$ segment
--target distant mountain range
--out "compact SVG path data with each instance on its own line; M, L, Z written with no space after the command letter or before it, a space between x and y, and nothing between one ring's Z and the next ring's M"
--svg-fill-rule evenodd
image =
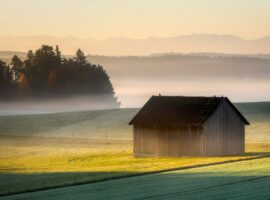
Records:
M16 51L25 52L30 49L37 49L43 44L55 45L58 44L62 50L64 54L73 54L77 48L80 48L88 54L97 55L117 56L124 55L144 55L157 54L161 52L177 52L181 53L200 52L209 52L209 55L214 55L211 53L221 52L225 54L260 54L260 57L265 57L264 54L269 54L270 54L270 36L268 36L252 40L246 40L236 36L228 35L202 34L193 34L189 35L182 35L174 37L161 38L155 37L151 37L143 39L134 39L119 37L117 38L113 37L102 40L97 40L90 38L85 39L74 37L66 37L64 38L48 36L0 36L0 51ZM269 55L265 56L269 59Z
M122 58L120 59L125 59L129 58L130 59L139 58L143 59L144 58L156 58L161 57L166 58L187 57L195 57L216 58L250 58L265 59L269 60L270 58L270 54L235 54L215 53L202 52L200 53L183 53L169 52L167 53L156 53L148 55L142 56L113 56L93 55L88 55L88 59L91 61L96 60L100 60L101 58L105 60L112 59L117 59ZM11 58L15 55L19 56L23 61L26 57L27 52L13 51L0 51L0 59L1 59L7 62L10 62ZM72 57L72 55L62 55L65 57Z

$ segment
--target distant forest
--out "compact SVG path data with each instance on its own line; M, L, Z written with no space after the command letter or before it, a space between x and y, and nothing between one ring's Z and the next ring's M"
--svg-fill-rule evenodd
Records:
M108 75L101 65L94 65L88 62L83 52L79 48L76 52L74 58L63 58L58 46L54 49L52 46L44 45L42 47L34 52L31 49L27 54L27 58L23 61L16 55L14 55L9 65L0 59L0 100L14 100L39 98L64 97L72 97L80 95L99 96L100 98L104 97L110 103L119 106L119 102L117 102L112 84Z

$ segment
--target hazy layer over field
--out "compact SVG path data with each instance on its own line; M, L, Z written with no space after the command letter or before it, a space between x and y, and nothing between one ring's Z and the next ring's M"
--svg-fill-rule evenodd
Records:
M43 98L35 99L22 99L19 101L14 100L10 101L0 101L0 116L11 115L36 114L52 113L65 112L77 111L94 110L99 110L114 109L117 107L111 103L111 98L107 95L99 95L94 96L86 95L76 95L76 96L56 98L51 98L41 99Z
M35 136L58 137L92 138L93 139L103 139L132 140L132 127L127 124L138 111L138 107L132 109L122 109L102 110L78 112L47 114L26 115L10 116L4 116L0 117L0 135L19 136ZM236 105L246 118L250 121L251 125L246 127L247 132L246 137L246 141L251 142L270 142L270 102L262 102L260 103L238 103Z
M261 59L249 57L236 57L185 55L166 55L164 56L136 57L106 57L92 56L88 58L94 63L98 63L102 64L110 76L117 95L122 103L122 107L127 107L142 106L151 95L169 95L208 96L219 95L228 96L233 102L270 100L270 93L265 91L270 91L270 60L266 59Z
M179 54L161 54L157 55L140 57L120 57L88 56L90 63L101 64L108 73L112 82L114 88L119 101L121 101L121 107L141 107L151 95L184 95L197 96L195 95L208 96L219 95L228 96L233 102L268 101L270 98L270 83L270 55L245 55L207 54L189 54L185 55ZM7 52L0 54L7 62L12 53ZM76 109L66 109L66 111L74 110ZM71 108L70 104L66 105ZM92 109L90 105L88 109ZM66 102L62 101L63 105ZM86 108L88 107L85 101Z

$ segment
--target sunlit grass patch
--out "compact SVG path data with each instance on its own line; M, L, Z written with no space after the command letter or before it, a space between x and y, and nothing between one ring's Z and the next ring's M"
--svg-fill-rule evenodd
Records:
M111 178L124 176L132 174L150 172L189 166L234 160L253 157L260 155L266 154L270 152L270 144L247 144L246 149L248 153L242 156L214 157L200 158L202 157L188 158L134 158L132 152L132 143L128 141L127 142L119 141L101 141L73 139L45 138L28 138L24 137L18 138L1 137L0 148L0 193L4 193L21 191L77 183L102 180Z

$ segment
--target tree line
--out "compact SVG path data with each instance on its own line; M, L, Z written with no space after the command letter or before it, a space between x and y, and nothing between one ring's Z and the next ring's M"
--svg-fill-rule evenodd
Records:
M76 52L74 57L70 58L64 58L61 53L57 45L54 49L52 46L42 45L42 47L33 52L32 50L28 51L27 58L23 61L16 55L14 55L10 63L8 64L0 60L0 99L15 99L28 98L61 97L67 97L81 95L86 95L105 96L111 100L111 103L118 104L110 78L102 66L89 63L82 50L78 49Z

